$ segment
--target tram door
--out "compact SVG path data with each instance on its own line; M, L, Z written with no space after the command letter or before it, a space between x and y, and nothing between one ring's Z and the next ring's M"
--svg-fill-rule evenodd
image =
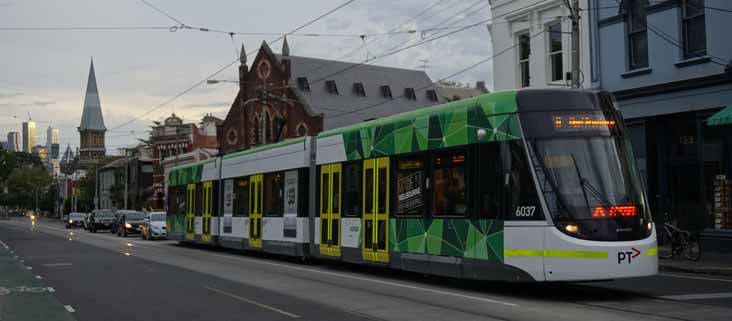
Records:
M186 217L185 230L186 228L185 236L185 240L193 241L195 236L195 201L196 184L188 184L187 187L186 212Z
M363 168L363 219L362 224L364 233L363 238L363 257L364 261L385 263L389 263L388 246L389 199L389 157L380 158L365 160Z
M213 182L203 182L203 189L202 200L203 204L202 223L202 236L201 238L202 242L207 242L207 243L211 241L211 226L212 206Z
M262 209L263 201L262 197L263 191L263 174L256 175L250 176L250 203L249 226L249 239L248 244L250 248L257 249L262 249Z
M341 253L340 240L341 197L341 164L321 165L320 184L320 254L327 256L340 257Z

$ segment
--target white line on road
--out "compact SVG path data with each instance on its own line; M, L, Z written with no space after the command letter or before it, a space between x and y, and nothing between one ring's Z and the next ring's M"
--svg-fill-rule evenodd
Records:
M246 298L214 288L206 286L205 289L224 295L234 298L241 301L261 307L280 314L288 316L292 318L300 318L300 316L268 305Z
M660 296L660 298L674 300L690 300L711 299L728 298L732 298L732 292L728 292L724 293L718 293L696 294L676 295Z
M370 282L421 291L435 293L435 294L446 295L480 301L488 303L498 304L515 307L513 306L518 306L518 304L480 297L433 289L410 285L397 282L392 282L368 278L333 272L316 270L283 264L241 258L230 256L210 253L212 254L209 255L247 262L280 267L296 270L328 275L344 278L347 278L361 281Z
M4 242L0 240L0 244L4 249L9 250L9 247Z
M70 266L73 264L71 263L46 263L48 264L43 264L43 266L48 267L55 267Z
M72 306L68 305L66 305L64 306L66 310L70 313L74 313L75 311Z
M728 282L732 282L732 279L713 278L707 277L692 276L676 274L662 273L658 273L658 276L667 277L682 278L691 279L704 280L713 281Z
M35 278L39 279L43 279L42 278L40 275L36 275Z
M52 293L55 292L55 289L51 287L47 287L48 292Z
M27 266L25 267L29 270L32 270L32 267L31 266Z
M333 276L343 278L381 284L432 293L441 295L445 295L467 299L489 303L514 307L519 306L518 304L481 297L434 289L411 285L405 284L398 282L392 282L369 278L327 271L323 271L277 263L241 258L237 257L211 253L206 253L212 256L220 257L244 262L255 263L263 265L275 266L294 270ZM45 228L65 232L64 230L48 226L42 226ZM99 235L89 234L89 236L110 239ZM133 241L133 243L138 244L137 242Z

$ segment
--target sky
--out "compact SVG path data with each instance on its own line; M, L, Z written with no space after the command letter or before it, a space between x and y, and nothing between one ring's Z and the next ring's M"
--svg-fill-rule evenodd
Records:
M69 143L75 149L80 138L76 129L80 121L90 61L93 57L107 134L107 154L115 154L118 148L134 145L138 138L146 138L153 121L159 121L174 112L186 121L197 122L207 113L224 119L237 92L237 86L231 83L203 84L162 107L154 109L238 58L238 51L243 43L247 51L254 51L264 41L270 41L342 4L347 0L279 0L257 1L223 0L198 1L190 0L146 0L172 17L168 17L139 0L0 0L0 141L4 141L8 131L21 131L21 122L30 117L37 122L36 143L44 143L47 126L60 127L61 153ZM291 55L360 62L385 52L402 43L413 44L490 18L489 0L355 0L350 4L288 37ZM428 59L426 72L435 82L492 55L491 40L487 27L479 25L368 63L389 66L417 69ZM490 61L450 79L472 84L482 79L492 88L492 65ZM7 27L141 27L161 27L153 30L8 30ZM268 33L264 35L234 35L183 29L171 31L170 27L179 26L180 22L188 26L245 33ZM236 80L238 62L212 78L227 80ZM279 54L282 43L270 43L273 50ZM433 5L432 9L413 20L408 20ZM452 30L422 30L449 26ZM390 29L403 32L385 35ZM365 43L366 48L352 52ZM417 33L405 33L412 28Z

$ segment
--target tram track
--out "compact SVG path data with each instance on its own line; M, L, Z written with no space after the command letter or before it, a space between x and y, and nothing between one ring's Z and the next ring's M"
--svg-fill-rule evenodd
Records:
M266 279L279 280L277 286L270 288L286 294L295 282L295 291L290 293L312 303L324 303L323 294L312 297L302 296L301 287L312 287L311 291L326 292L334 297L329 307L366 319L382 321L395 320L394 316L383 315L378 309L385 305L402 307L403 311L419 310L416 315L422 315L434 311L435 315L456 316L450 319L518 321L542 319L564 319L582 316L605 316L604 320L635 320L643 318L680 321L712 320L686 314L666 304L682 304L703 312L704 305L691 302L680 302L634 291L618 289L608 289L589 283L574 284L564 283L542 283L522 284L494 282L480 282L449 279L438 277L425 277L415 273L325 261L316 261L315 265L305 265L274 255L249 253L245 256L240 255L241 251L227 250L213 250L200 246L181 246L172 242L148 242L127 238L118 238L108 234L81 233L74 229L74 240L116 252L130 248L134 256L199 272L219 276L232 281L268 288ZM64 238L69 232L50 223L36 225L36 231ZM337 303L363 297L367 304L339 304ZM229 273L236 271L251 271L248 277L237 276ZM490 305L491 301L509 302L516 306L498 304ZM17 222L3 226L26 229ZM646 303L655 307L641 311ZM622 306L626 301L630 307Z

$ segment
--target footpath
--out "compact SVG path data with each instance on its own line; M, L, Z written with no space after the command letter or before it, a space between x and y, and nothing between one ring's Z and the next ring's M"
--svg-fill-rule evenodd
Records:
M703 274L732 276L732 253L707 252L703 252L700 260L695 262L689 261L678 257L671 259L659 259L659 270L666 271Z
M57 299L53 293L53 289L44 285L28 268L23 265L15 254L2 243L0 243L0 321L74 321L75 319Z

